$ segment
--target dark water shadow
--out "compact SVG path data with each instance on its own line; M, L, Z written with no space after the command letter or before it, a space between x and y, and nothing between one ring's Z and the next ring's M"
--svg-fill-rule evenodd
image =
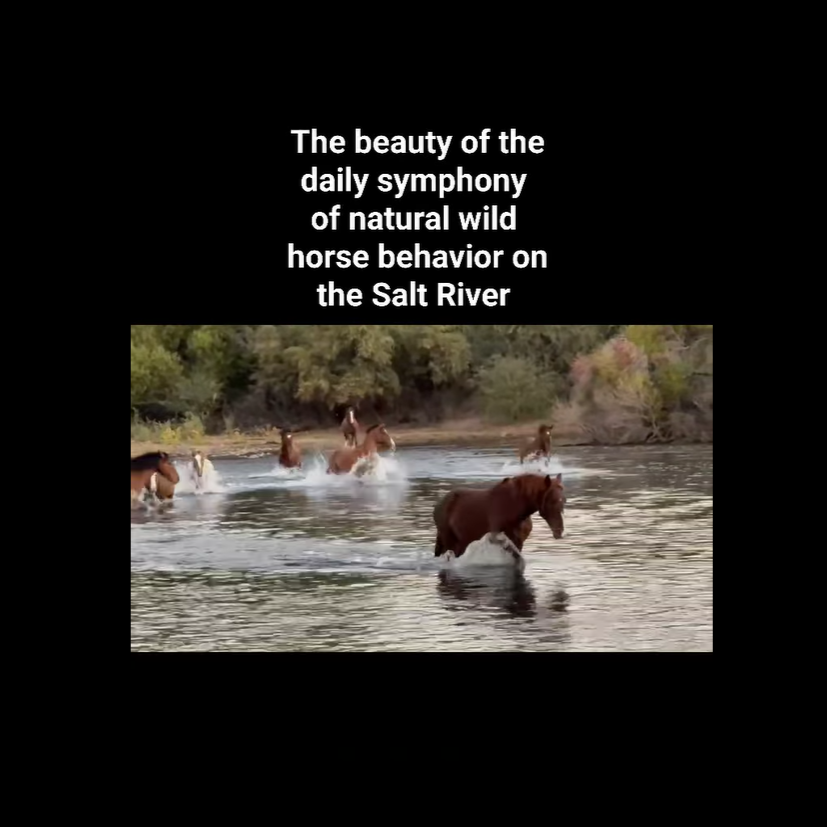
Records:
M450 605L458 601L463 604L471 604L478 608L494 608L513 617L532 618L537 616L537 598L535 589L522 573L507 569L479 568L481 569L466 569L461 573L444 569L439 572L437 590L439 595L446 603L446 608L451 611L464 610L466 606Z

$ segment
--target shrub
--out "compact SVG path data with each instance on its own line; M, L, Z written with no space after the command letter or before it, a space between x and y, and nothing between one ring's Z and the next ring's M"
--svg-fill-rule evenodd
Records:
M479 389L485 418L498 423L516 422L542 418L547 416L557 396L557 383L554 378L543 374L529 361L517 357L500 356L494 358L479 374Z

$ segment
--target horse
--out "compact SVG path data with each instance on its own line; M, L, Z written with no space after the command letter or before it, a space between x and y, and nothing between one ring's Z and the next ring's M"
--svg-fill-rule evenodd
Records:
M279 428L281 439L281 448L279 458L279 463L282 467L290 469L302 467L302 454L300 448L293 442L293 429L287 428Z
M359 424L355 417L355 408L348 408L344 419L341 425L341 429L345 440L345 448L356 448L358 441L358 432Z
M549 461L552 451L551 440L551 436L554 426L541 425L538 429L537 435L532 439L525 442L519 449L519 456L521 464L525 463L526 459L530 459L535 460L544 457Z
M150 480L145 487L148 492L156 497L159 501L166 502L174 500L175 486L172 482L161 475L156 473L152 475Z
M563 514L566 500L561 474L555 477L532 474L505 479L492 488L482 489L456 489L450 492L437 503L433 516L437 531L434 557L440 557L450 551L458 558L464 554L470 544L488 535L505 534L519 554L532 529L531 516L539 512L550 528L555 539L562 539L564 532Z
M327 474L347 474L351 472L360 460L377 457L379 450L384 449L396 452L396 444L383 423L372 426L368 429L362 446L337 450L330 456Z
M199 450L192 451L192 465L194 485L197 491L203 487L203 479L205 475L213 471L214 467L210 460Z
M155 452L142 455L131 460L131 489L133 501L139 498L144 490L150 491L160 499L171 500L174 495L174 488L180 481L179 474L172 463L168 454L164 452Z

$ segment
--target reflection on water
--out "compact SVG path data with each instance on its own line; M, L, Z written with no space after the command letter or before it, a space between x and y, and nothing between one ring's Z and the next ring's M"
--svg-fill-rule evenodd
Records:
M502 568L450 571L434 558L433 506L440 496L457 485L489 483L515 472L510 452L436 448L400 450L383 481L365 483L318 474L279 474L270 459L215 462L222 483L219 493L178 498L171 510L132 513L132 647L137 650L255 650L446 651L593 650L712 651L712 449L707 447L684 448L563 449L552 473L562 470L567 488L566 537L558 542L540 520L525 547L525 574Z
M438 591L442 597L447 597L446 609L460 611L464 608L457 601L474 605L478 607L490 607L509 614L514 617L535 617L537 608L536 592L523 575L515 570L479 570L471 574L467 569L461 574L447 570L440 571Z

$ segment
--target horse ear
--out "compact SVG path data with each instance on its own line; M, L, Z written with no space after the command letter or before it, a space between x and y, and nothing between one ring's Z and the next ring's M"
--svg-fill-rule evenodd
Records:
M559 473L556 478L556 482L560 484L561 485L563 484L563 480L562 473Z

